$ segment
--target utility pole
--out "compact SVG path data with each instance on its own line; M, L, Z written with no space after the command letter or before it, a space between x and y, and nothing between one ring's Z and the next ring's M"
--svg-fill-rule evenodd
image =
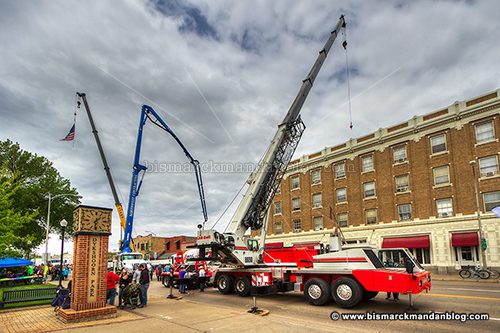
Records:
M476 209L478 224L480 240L481 241L479 245L482 260L483 268L487 268L486 249L483 248L483 244L486 244L486 242L482 228L481 213L480 208L480 204L478 188L476 173L475 169L476 161L472 160L468 163L470 163L472 172L474 186L476 205Z

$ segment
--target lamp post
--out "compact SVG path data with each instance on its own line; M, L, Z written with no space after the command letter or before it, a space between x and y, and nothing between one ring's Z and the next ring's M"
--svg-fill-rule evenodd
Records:
M60 221L60 226L62 227L61 244L60 266L59 279L59 283L58 287L61 288L62 286L62 279L63 273L62 275L63 263L64 243L64 241L65 229L67 225L67 221L64 219Z
M480 247L479 245L482 260L483 266L485 269L487 267L487 263L485 249L482 248L484 242L485 244L485 240L482 228L482 224L480 212L480 205L478 187L475 167L476 163L475 159L470 161L470 162L472 173L474 186L476 206L476 209L478 224L480 240Z
M60 194L53 196L52 196L50 192L48 194L47 192L48 202L47 217L46 222L47 220L46 230L45 251L45 265L49 265L48 243L49 239L50 223L50 219L51 203L52 199L55 199L59 197L66 196L73 196L78 198L82 198L82 196L69 193L65 194Z

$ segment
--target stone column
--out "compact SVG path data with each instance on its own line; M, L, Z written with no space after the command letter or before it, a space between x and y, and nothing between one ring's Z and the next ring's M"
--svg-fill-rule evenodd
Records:
M106 289L109 235L111 234L111 221L112 209L79 205L73 212L74 228L74 244L71 301L71 309L59 309L57 313L59 318L65 322L73 322L116 317L117 308L106 304Z

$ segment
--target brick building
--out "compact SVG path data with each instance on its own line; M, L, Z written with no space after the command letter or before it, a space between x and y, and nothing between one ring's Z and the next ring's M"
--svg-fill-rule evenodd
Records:
M370 243L380 247L406 246L429 269L442 273L453 272L459 267L479 262L481 254L473 176L470 161L476 161L474 168L478 184L482 226L488 246L486 253L488 266L500 267L500 220L490 210L500 204L499 145L500 131L500 89L471 100L456 102L448 107L369 134L300 158L291 162L269 212L268 242L282 241L286 244L309 241L326 242L336 222L340 225L348 243Z
M188 246L194 245L197 237L186 236L158 237L151 234L144 236L140 235L132 239L137 251L143 253L146 257L146 259L164 259L168 258L179 251L185 252Z

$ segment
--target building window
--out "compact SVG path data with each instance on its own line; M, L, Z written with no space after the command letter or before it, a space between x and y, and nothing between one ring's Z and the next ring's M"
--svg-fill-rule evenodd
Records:
M281 222L276 222L275 225L275 234L282 234L283 230L282 232L282 222L280 221Z
M409 187L409 176L407 175L400 175L402 176L398 176L395 178L396 184L396 192L404 192L408 191Z
M404 204L402 205L398 205L398 210L399 220L402 221L406 221L411 219L411 205L409 204Z
M449 166L441 166L443 167L439 167L433 168L434 185L440 185L449 184Z
M168 241L165 243L166 251L170 251L170 242Z
M314 230L317 231L318 231L323 229L323 218L322 216L318 216L313 218L314 226Z
M365 220L366 224L375 224L377 221L377 210L375 209L367 209L365 212Z
M321 175L320 170L315 170L311 172L311 181L312 185L319 184L321 181Z
M176 250L180 250L181 248L181 242L182 241L178 240L176 242Z
M336 194L337 202L343 202L347 201L347 195L346 193L347 189L345 188L340 188L336 190Z
M291 186L292 190L295 189L301 188L300 187L300 178L298 175L296 176L291 177Z
M301 225L301 220L299 219L295 219L297 220L293 220L294 230L294 232L300 232L302 228Z
M374 167L373 166L373 156L371 155L366 156L362 157L362 172L365 172L372 171Z
M300 197L297 197L292 199L292 208L295 212L295 210L300 210L301 206L301 204Z
M393 148L393 157L394 163L401 163L405 161L406 161L407 157L406 146L401 146Z
M495 139L494 127L492 121L488 121L480 124L475 125L476 143L480 143L490 141L494 139Z
M313 208L321 207L322 205L322 194L320 193L315 193L317 194L313 194L312 198L312 202Z
M275 216L277 214L281 214L282 211L281 206L281 202L275 202L274 204L274 208L275 208L274 212Z
M142 243L140 245L141 250L145 250L145 245L146 244Z
M346 176L345 169L345 163L335 164L335 178L337 179L344 178Z
M448 217L453 215L452 199L450 198L445 198L447 199L442 199L436 200L437 211L438 217Z
M498 161L497 156L487 156L489 157L484 157L479 159L479 168L481 177L489 177L498 174L499 169L498 166Z
M420 264L431 264L430 249L428 248L409 248L409 250L417 260Z
M441 134L430 138L431 144L431 148L432 154L434 154L445 151L447 150L446 143L446 138L445 134Z
M498 206L500 206L500 191L496 191L496 192L483 193L483 198L485 210L487 212L492 211L492 209Z
M353 239L349 240L346 240L346 243L349 244L366 244L367 242L367 240L365 239Z
M347 227L348 225L348 214L346 213L339 213L337 219L338 219L338 223L340 227Z
M375 182L369 182L363 184L364 188L364 198L367 198L375 196Z

